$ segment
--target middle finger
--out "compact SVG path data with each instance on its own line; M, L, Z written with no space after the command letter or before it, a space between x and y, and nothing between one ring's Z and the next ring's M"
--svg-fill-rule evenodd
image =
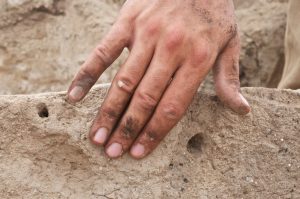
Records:
M93 143L97 145L103 145L111 133L114 127L117 123L125 109L135 89L142 78L150 62L153 55L154 47L153 42L145 42L139 41L134 44L132 49L124 65L121 67L113 81L108 93L95 119L90 131L90 137Z
M177 69L179 65L180 61L180 56L176 56L176 53L170 51L165 47L169 45L162 45L157 48L152 61L146 73L135 92L127 109L115 131L112 135L106 146L106 152L109 157L114 158L121 156L124 152L128 151L131 145L135 139L142 130L145 125L150 118L156 106L160 100L173 75Z

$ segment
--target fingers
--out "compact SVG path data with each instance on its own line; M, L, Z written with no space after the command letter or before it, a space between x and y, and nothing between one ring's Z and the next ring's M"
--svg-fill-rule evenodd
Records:
M148 66L153 55L154 47L153 42L145 42L142 40L140 40L134 44L129 56L124 65L120 69L115 77L113 81L110 89L95 119L90 131L90 137L93 142L98 145L104 145L124 111L136 88L143 76Z
M240 92L239 69L239 56L240 50L239 39L237 35L236 37L231 40L225 49L219 57L215 65L213 70L214 74L214 78L216 91L218 96L222 102L236 112L240 114L245 114L250 113L251 109L247 101Z
M127 27L126 22L116 22L108 34L104 38L101 42L95 49L90 56L82 66L72 82L69 88L68 93L68 101L72 103L79 101L87 94L90 89L95 83L103 72L111 65L116 58L118 58L122 51L128 44L130 36L130 31Z
M171 83L165 92L151 119L145 127L140 135L136 140L132 147L130 152L133 157L139 159L144 157L151 153L158 145L161 141L167 134L179 121L184 114L192 100L202 80L206 75L208 70L204 70L200 72L187 66L182 66L176 73Z
M140 83L131 100L130 104L128 108L124 114L118 126L109 140L106 146L106 152L109 157L114 158L121 156L124 152L128 151L133 142L141 131L151 116L154 110L165 90L171 78L177 69L177 65L178 61L175 56L172 57L163 50L157 50L149 67L145 75Z

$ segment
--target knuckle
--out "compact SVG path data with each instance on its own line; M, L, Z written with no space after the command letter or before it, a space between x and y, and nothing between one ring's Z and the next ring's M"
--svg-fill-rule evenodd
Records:
M121 122L120 126L122 134L125 138L132 139L136 138L136 137L138 134L140 129L139 126L139 120L130 116L128 116Z
M108 44L112 42L110 41L116 40L123 46L125 46L128 42L130 39L132 32L132 28L130 24L126 21L122 22L123 21L118 21L114 26L106 39L106 40Z
M176 120L180 118L183 114L184 111L179 107L181 106L176 104L178 103L171 102L163 105L162 104L161 112L163 116L164 117L169 120Z
M240 88L240 82L238 77L236 76L229 75L226 79L226 80L230 86L234 88L235 89Z
M238 77L236 76L230 75L226 75L221 78L225 80L223 82L221 79L217 79L216 82L216 89L217 93L221 93L228 94L229 90L239 90L240 88L240 82Z
M147 140L151 141L152 142L156 142L161 140L162 138L162 136L155 131L151 130L147 130L146 132Z
M142 20L138 23L144 24L140 26L145 26L144 30L146 35L148 36L152 36L157 34L160 31L161 27L161 23L160 21L156 19L152 19L145 23L145 20ZM146 23L146 27L145 25Z
M110 55L110 51L108 47L108 46L103 43L99 44L94 50L94 53L98 59L99 59L102 64L107 66L111 61Z
M101 111L100 109L102 115L104 115L102 116L108 119L108 120L113 121L118 119L119 115L117 112L117 111L110 107L101 107Z
M208 65L211 60L212 59L214 54L211 48L207 42L203 42L193 48L191 56L191 60L194 66L200 66L202 67Z
M178 25L173 27L172 27L167 30L166 37L166 41L165 39L166 44L165 45L168 50L172 50L177 48L181 46L184 40L184 32L180 25L179 27Z
M231 66L226 74L226 77L225 78L229 85L230 85L235 88L239 88L240 87L239 72L239 65L238 61L233 60Z
M137 101L142 108L149 111L153 111L155 108L158 102L158 100L151 94L147 92L141 91L139 91L136 93L137 97Z
M87 68L83 68L79 71L78 78L76 78L77 84L83 87L84 88L92 86L97 80L97 78L90 73L90 72L85 69Z
M206 62L209 58L210 53L210 49L207 43L206 45L206 42L204 42L200 45L195 47L193 54L193 58L197 64Z
M116 78L116 81L118 88L124 91L128 94L131 95L133 94L136 87L136 82L134 79L135 78L129 77L129 75L125 76L121 75Z

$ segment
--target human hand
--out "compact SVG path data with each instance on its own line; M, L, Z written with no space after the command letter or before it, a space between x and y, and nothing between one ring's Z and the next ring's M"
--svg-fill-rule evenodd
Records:
M246 114L250 112L249 104L240 93L239 72L239 62L240 46L238 32L234 15L234 8L232 0L127 0L123 7L117 20L110 31L96 48L84 64L74 79L68 91L68 100L73 103L79 101L85 96L101 75L121 53L124 48L129 48L130 54L115 76L109 91L95 119L90 131L90 138L95 145L104 145L106 153L110 158L116 158L129 151L134 158L140 159L150 154L167 134L178 122L184 114L191 102L198 88L210 70L213 69L216 92L221 101L235 111L241 114Z

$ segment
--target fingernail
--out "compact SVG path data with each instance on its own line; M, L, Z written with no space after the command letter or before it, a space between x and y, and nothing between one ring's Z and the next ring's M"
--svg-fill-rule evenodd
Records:
M245 105L241 113L244 114L249 114L247 113L251 112L251 110L250 106L248 102L241 93L240 96L240 97L244 105Z
M140 144L137 144L133 146L131 150L131 155L135 157L143 157L145 152L145 148L144 145Z
M240 96L240 97L245 105L250 106L248 102L241 93Z
M112 144L107 148L106 153L109 157L114 158L116 158L122 155L123 149L122 150L122 145L118 143L114 143Z
M93 139L94 141L95 142L100 144L104 144L105 143L108 136L108 129L106 128L100 128L96 133Z
M84 93L84 92L83 88L79 86L76 86L70 91L69 96L71 99L71 100L78 101L83 97Z

